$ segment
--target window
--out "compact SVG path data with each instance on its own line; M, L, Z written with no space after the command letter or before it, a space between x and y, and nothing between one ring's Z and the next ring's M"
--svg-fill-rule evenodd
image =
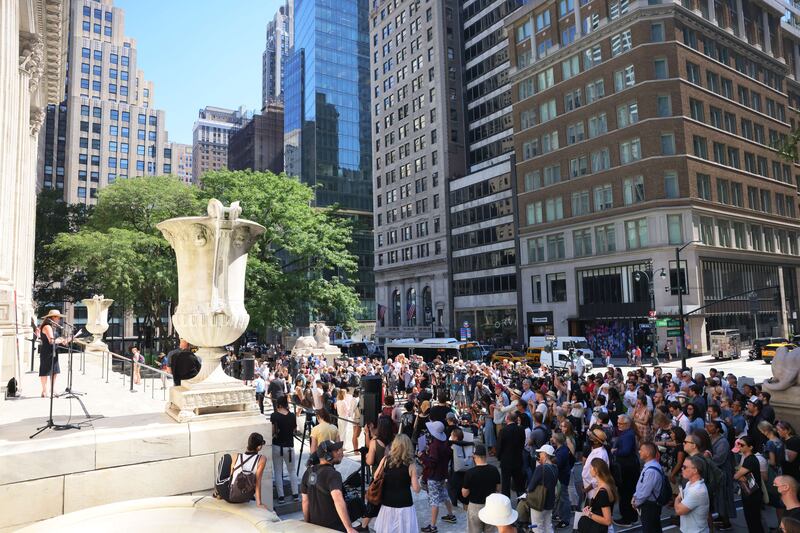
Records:
M683 237L682 216L678 214L674 215L667 215L668 236L669 244L676 245L681 245L684 241Z
M605 96L604 91L604 80L601 78L590 83L586 85L586 98L587 104L591 103Z
M730 204L730 183L728 180L717 178L716 182L717 186L717 201L724 204Z
M772 212L772 196L771 191L763 189L760 190L761 209L763 212L770 213Z
M591 229L573 230L573 249L575 257L584 257L592 254L591 235ZM587 198L588 200L588 193Z
M565 259L564 233L561 233L547 236L547 254L548 260L553 261L551 260Z
M611 224L595 227L595 242L596 252L599 254L604 253L608 253L616 251L616 239L615 226Z
M688 81L692 83L697 85L701 85L700 74L700 70L699 66L693 63L687 61L686 64L687 73L687 77Z
M541 303L542 294L541 281L541 275L536 275L531 277L532 299L532 303Z
M596 45L590 48L589 48L584 51L584 70L588 70L588 69L598 65L602 62L602 51L600 45Z
M669 172L664 175L664 180L665 198L679 198L679 188L677 174L674 172Z
M556 100L553 98L541 104L539 110L540 123L544 123L555 118L556 118Z
M663 23L651 23L651 42L663 42L665 39L665 32Z
M734 248L744 249L746 248L746 244L745 227L744 223L740 222L733 222Z
M623 69L614 72L614 79L615 91L618 92L635 85L635 74L633 65L629 65Z
M724 220L717 220L717 226L718 242L719 246L725 247L727 248L731 247L730 229L730 225L728 221Z
M613 189L611 184L607 184L605 185L594 187L594 201L595 211L599 211L611 209L613 206Z
M590 213L590 204L589 191L586 190L573 192L571 196L571 206L572 216L582 216Z
M710 176L705 174L697 174L697 181L698 197L701 199L711 201L711 185Z
M594 138L600 135L607 133L608 129L607 124L606 113L600 113L600 114L590 117L588 121L588 138Z
M703 244L711 245L715 245L714 232L714 226L713 219L709 217L699 217L700 234L700 238Z
M629 205L642 202L645 200L643 176L636 176L631 178L626 178L623 182L623 197L624 205Z
M670 96L666 95L657 95L657 117L667 117L672 116L671 104L671 100Z
M631 250L645 247L649 245L649 241L647 219L642 218L640 219L625 221L627 248Z
M550 88L554 85L554 72L552 67L537 74L537 87L540 92Z
M572 91L567 92L564 96L565 106L565 112L568 112L581 106L582 104L582 90L579 88Z
M592 172L599 172L603 170L607 170L610 166L610 159L609 152L608 148L604 148L597 151L591 153L591 158Z
M640 139L636 138L631 140L620 143L620 156L621 164L627 164L641 159L641 152Z
M536 22L536 30L537 32L542 30L549 26L551 22L550 19L550 11L548 10L537 15L535 20Z
M526 206L526 220L528 225L539 224L543 222L543 205L541 201L531 203Z
M547 199L545 203L545 209L546 221L550 222L563 219L563 201L561 196Z
M555 274L546 274L548 297L548 302L567 302L566 277L565 273L557 273Z
M583 120L574 124L567 126L567 143L568 145L583 141L585 139L584 126Z
M574 0L559 0L559 17L563 17L570 13L574 10Z
M636 101L632 101L622 105L617 108L617 128L623 128L635 123L638 122L638 105Z
M694 99L690 98L689 102L690 106L690 114L691 118L698 121L703 122L705 121L704 112L704 105L701 101Z
M629 29L619 34L612 36L611 41L611 55L614 57L631 49L632 45L631 31Z
M748 208L754 210L759 210L759 194L757 188L748 186Z
M529 20L517 28L517 41L518 43L524 40L529 38L532 34L532 22Z
M527 239L528 251L528 263L542 262L546 261L545 250L544 237L538 237L534 238Z
M534 85L534 78L529 78L522 81L519 86L519 99L523 100L530 97L535 94Z
M707 140L703 137L695 135L693 137L693 143L694 155L704 159L708 159Z
M751 225L750 228L751 245L753 250L762 251L763 249L762 231L760 226L755 225Z
M675 139L673 133L662 133L661 136L661 151L662 155L675 155Z
M668 66L666 58L659 58L654 60L654 79L666 79L669 77L668 72Z

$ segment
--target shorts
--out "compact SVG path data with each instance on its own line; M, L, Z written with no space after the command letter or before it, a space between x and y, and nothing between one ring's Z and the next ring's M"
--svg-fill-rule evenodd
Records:
M428 480L427 482L429 503L432 506L438 506L446 503L449 499L446 480L442 480L438 481L434 480Z

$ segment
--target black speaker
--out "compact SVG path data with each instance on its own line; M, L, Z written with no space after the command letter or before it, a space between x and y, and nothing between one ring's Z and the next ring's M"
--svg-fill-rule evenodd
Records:
M241 360L236 360L231 362L230 369L230 376L236 379L241 379Z
M240 379L246 381L250 381L254 380L255 372L255 358L246 358L241 360L241 374Z
M361 422L362 428L367 425L376 423L382 408L382 378L379 376L363 376L361 379L361 391L360 400Z

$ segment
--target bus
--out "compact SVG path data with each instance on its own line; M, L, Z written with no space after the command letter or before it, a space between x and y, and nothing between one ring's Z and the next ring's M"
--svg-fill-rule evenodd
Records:
M431 363L438 355L443 362L453 358L461 360L481 362L482 358L482 352L478 343L460 341L454 338L430 338L419 341L412 339L399 339L385 344L385 353L387 358L395 358L400 354L421 356L425 362Z

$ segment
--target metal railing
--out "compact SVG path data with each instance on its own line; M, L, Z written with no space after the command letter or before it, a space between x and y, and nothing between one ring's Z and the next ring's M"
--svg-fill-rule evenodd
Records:
M106 350L100 352L86 351L87 343L75 339L74 343L81 347L79 361L82 374L86 374L86 354L97 355L101 358L101 379L105 379L110 384L112 373L118 374L121 384L125 387L127 380L130 392L138 392L134 386L137 368L140 376L143 392L148 391L148 379L150 382L151 398L155 400L156 380L162 383L162 400L166 402L167 386L167 380L172 381L172 374L144 363L134 363L131 358ZM121 371L117 372L114 368L114 362L120 363Z

